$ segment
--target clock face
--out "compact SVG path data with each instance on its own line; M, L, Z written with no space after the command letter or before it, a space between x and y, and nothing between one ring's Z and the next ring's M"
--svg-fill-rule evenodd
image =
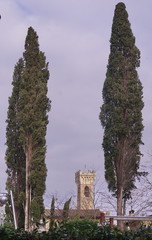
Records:
M85 197L89 197L90 195L90 190L88 186L85 186L84 191L84 193Z

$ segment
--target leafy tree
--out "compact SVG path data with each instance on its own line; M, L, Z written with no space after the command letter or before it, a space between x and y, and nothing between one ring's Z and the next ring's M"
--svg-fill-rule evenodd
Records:
M69 211L71 200L73 198L69 197L71 198L64 203L63 212L63 218L64 220L68 220L69 212Z
M26 193L25 216L25 230L30 230L31 218L35 222L40 219L41 215L44 211L43 196L45 189L45 183L47 171L45 162L46 146L46 141L45 139L48 121L48 116L47 114L50 109L50 102L47 96L47 83L49 78L48 63L46 63L46 59L44 53L39 50L38 38L37 34L32 27L29 27L25 42L25 50L23 54L24 64L24 70L22 76L22 82L21 86L20 95L18 118L20 128L20 140L22 144L26 158Z
M23 59L19 59L19 60L15 67L14 72L12 85L13 85L12 95L9 99L9 104L6 123L7 121L6 136L6 142L7 148L6 153L7 175L8 175L7 179L6 188L8 192L12 189L14 198L17 223L19 227L23 227L24 225L24 214L25 192L25 156L22 145L19 139L20 133L20 128L19 123L17 117L19 109L19 94L20 92L22 75L24 63L23 64ZM7 204L6 207L7 219L13 220L12 219L12 212L8 206Z
M54 226L55 214L55 200L54 195L52 198L50 212L50 223L49 226L50 224L50 228Z
M108 188L117 196L117 214L122 215L122 199L129 196L131 191L135 186L135 178L140 174L138 172L141 154L140 149L140 145L143 144L141 139L143 130L142 117L142 109L144 105L142 98L143 98L142 84L139 79L136 69L140 64L140 52L135 45L135 38L133 35L128 18L128 14L124 3L120 2L116 6L113 20L112 31L110 42L110 52L105 82L103 88L103 103L99 117L104 130L104 134L102 146L103 146L105 161L105 178L108 184Z
M46 63L46 59L44 53L39 50L38 35L31 26L28 31L25 43L25 49L22 60L21 58L15 67L13 79L13 89L11 98L9 100L9 104L6 135L7 137L7 145L6 158L8 179L7 180L7 188L8 190L12 189L14 194L18 219L19 219L21 215L23 223L24 211L25 209L25 229L29 231L31 223L31 219L35 222L39 220L44 210L43 200L43 196L45 189L45 183L47 171L45 162L46 146L46 142L45 138L48 121L48 116L47 114L50 109L50 102L47 96L47 83L49 78L48 63Z
M53 196L51 204L50 215L52 217L54 217L55 209L55 200L54 196Z

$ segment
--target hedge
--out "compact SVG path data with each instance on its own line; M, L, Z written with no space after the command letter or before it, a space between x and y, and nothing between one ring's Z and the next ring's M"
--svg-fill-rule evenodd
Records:
M45 232L39 233L37 229L31 232L26 232L22 230L16 230L6 227L1 226L0 229L0 240L152 240L152 229L151 227L145 228L147 227L142 227L139 229L132 231L120 231L116 228L110 229L110 227L108 226L99 226L98 223L88 219L81 220L79 219L75 219L77 220L72 220L65 222L63 222L58 225L54 223L48 232Z

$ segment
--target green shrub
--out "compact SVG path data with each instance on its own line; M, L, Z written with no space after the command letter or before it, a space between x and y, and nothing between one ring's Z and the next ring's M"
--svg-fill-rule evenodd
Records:
M98 227L96 222L93 221L88 219L82 219L84 220L78 219L74 219L76 220L70 220L66 222L62 222L59 227L57 226L50 228L50 229L49 233L52 238L52 240L67 240L65 239L72 240L85 240L92 239L95 231L96 231Z
M142 228L132 231L120 231L116 228L110 229L110 227L108 226L100 226L95 222L91 220L87 219L82 220L80 219L74 219L76 220L72 220L65 222L60 223L59 225L55 224L52 226L48 232L44 232L40 233L36 230L32 232L29 233L24 231L18 230L14 230L10 228L6 227L0 227L0 240L152 240L152 228L150 227L146 228L144 227L140 227Z

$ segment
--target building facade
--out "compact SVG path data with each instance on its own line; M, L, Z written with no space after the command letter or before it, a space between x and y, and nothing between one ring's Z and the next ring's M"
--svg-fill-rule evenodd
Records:
M77 209L80 210L87 210L94 209L94 188L95 174L96 176L95 171L87 170L89 171L81 171L81 170L75 173L75 181L77 185Z

